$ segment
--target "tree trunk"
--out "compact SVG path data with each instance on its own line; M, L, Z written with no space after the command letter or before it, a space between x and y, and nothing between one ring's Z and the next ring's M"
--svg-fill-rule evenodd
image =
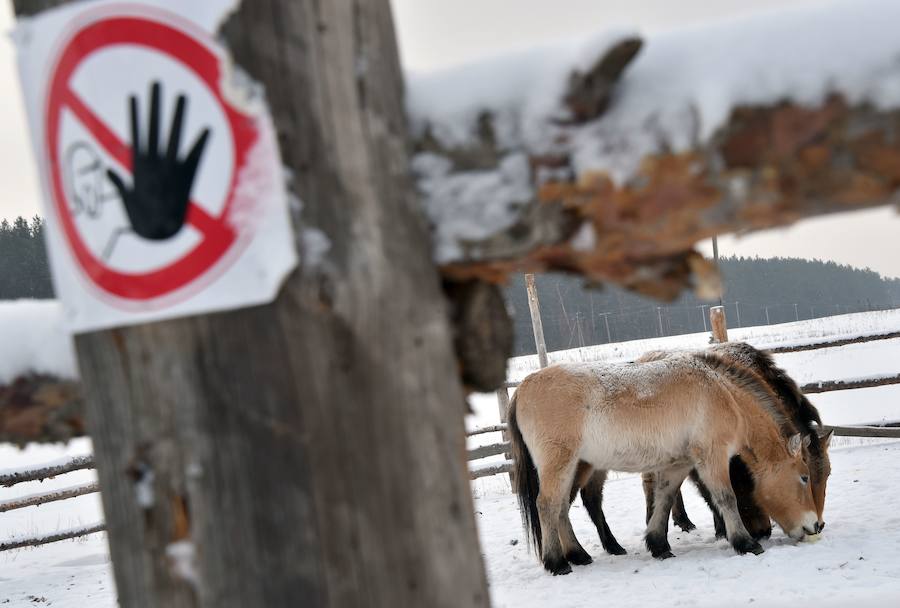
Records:
M322 264L295 272L273 305L78 336L76 343L86 400L88 429L94 440L119 597L123 606L448 606L487 606L488 599L465 466L462 392L437 271L432 262L426 227L409 181L402 79L388 0L318 2L313 0L255 0L244 2L220 32L237 65L264 85L279 134L283 160L294 178L289 187L303 202L303 223L321 230L331 243ZM15 1L18 14L33 13L58 1Z

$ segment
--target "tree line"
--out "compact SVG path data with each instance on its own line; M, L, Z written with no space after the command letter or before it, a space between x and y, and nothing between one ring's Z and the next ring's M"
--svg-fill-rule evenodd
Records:
M0 272L0 299L37 298L52 298L54 295L44 241L44 220L36 214L30 222L21 216L10 222L4 218L0 223L0 258L2 265Z
M885 279L875 271L827 262L794 258L762 258L724 257L719 262L724 284L724 299L729 327L766 325L856 312L900 307L900 279ZM663 303L631 293L613 286L591 289L584 288L582 279L561 275L537 275L536 281L546 342L549 350L705 331L708 323L708 307L719 302L701 301L691 293L685 293L672 303ZM534 340L523 276L517 274L506 289L507 299L515 314L516 355L535 353Z
M725 288L724 302L730 327L772 324L862 311L900 307L900 279L886 279L870 269L860 269L831 262L793 258L761 258L726 257L719 260ZM610 286L599 289L585 289L580 278L553 274L537 276L536 280L547 347L552 350L637 339L704 331L707 327L709 305L718 303L698 300L692 293L686 293L672 303L662 303ZM44 239L44 220L36 215L30 221L22 217L0 221L0 299L54 298ZM515 319L517 355L534 353L535 349L523 275L515 275L505 291Z

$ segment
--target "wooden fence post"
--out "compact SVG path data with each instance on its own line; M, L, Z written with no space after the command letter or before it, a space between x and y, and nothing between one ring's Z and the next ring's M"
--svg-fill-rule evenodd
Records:
M525 277L530 312L537 351L541 368L547 367L548 363L548 359L541 318L539 301L535 285L535 279L534 274L526 274Z
M508 388L502 387L497 390L498 406L501 424L508 423L508 410L510 401L509 397ZM516 486L515 481L514 471L509 471L509 477L512 490L514 494ZM509 433L505 430L501 432L503 442L509 442ZM508 452L503 454L506 460L512 460L512 454Z
M710 308L710 321L713 337L716 342L723 343L728 342L727 325L725 310L723 306L715 306Z
M120 604L127 607L368 606L482 607L489 603L464 459L463 390L456 369L449 324L422 212L409 179L402 78L389 1L244 0L219 32L238 66L264 86L279 135L284 164L292 175L291 190L303 203L303 222L320 230L331 244L322 265L300 267L272 305L80 335L76 345L99 475ZM21 17L64 3L59 0L13 0Z

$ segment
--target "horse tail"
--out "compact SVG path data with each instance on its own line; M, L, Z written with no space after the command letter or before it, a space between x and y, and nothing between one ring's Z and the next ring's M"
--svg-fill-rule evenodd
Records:
M535 549L540 556L542 550L542 538L537 503L537 499L539 491L539 478L530 453L524 442L522 435L517 423L516 407L518 390L513 394L508 411L508 430L510 438L511 450L514 461L514 480L520 508L520 513L528 544Z

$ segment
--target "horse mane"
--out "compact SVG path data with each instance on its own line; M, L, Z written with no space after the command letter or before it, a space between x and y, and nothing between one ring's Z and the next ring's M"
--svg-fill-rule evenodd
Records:
M758 374L778 397L796 427L801 431L810 435L809 451L817 455L821 453L821 441L813 423L819 428L823 427L821 417L817 409L802 392L794 380L781 368L776 365L770 353L756 348L747 343L738 342L714 345L711 350L734 359Z
M712 370L724 376L739 389L751 395L754 399L766 412L777 425L782 436L789 437L797 432L794 421L786 415L784 409L780 406L778 394L754 368L740 364L717 352L707 351L692 353L694 358L701 361Z

